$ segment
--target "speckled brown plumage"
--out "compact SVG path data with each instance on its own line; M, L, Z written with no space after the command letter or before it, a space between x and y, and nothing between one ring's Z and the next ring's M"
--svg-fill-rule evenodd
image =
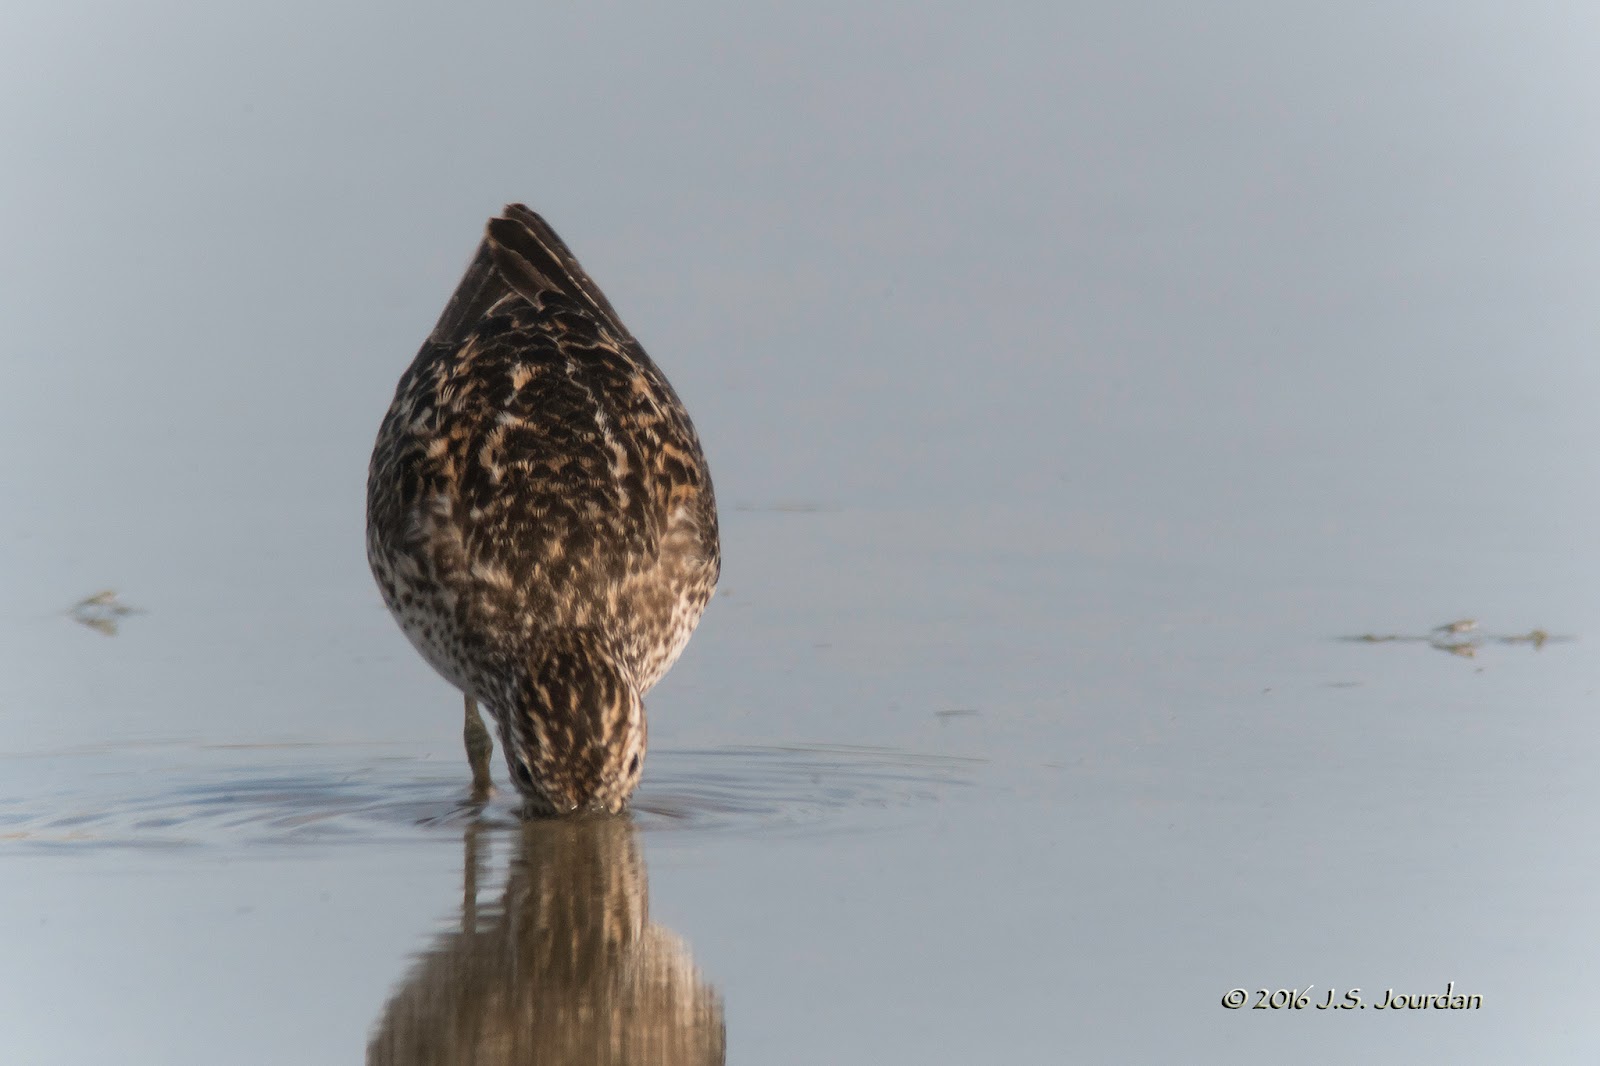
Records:
M646 744L642 697L678 658L712 593L719 573L717 521L711 481L694 428L675 392L553 230L527 207L512 205L488 224L486 237L438 323L404 376L378 434L368 482L368 556L385 601L414 645L441 674L495 719L512 778L533 809L548 813L590 807L618 810L637 784Z

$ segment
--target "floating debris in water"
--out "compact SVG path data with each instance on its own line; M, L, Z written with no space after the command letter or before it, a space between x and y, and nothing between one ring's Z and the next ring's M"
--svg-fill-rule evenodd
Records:
M106 636L116 636L121 619L132 614L144 613L141 609L122 603L118 598L115 590L107 589L85 598L71 607L66 613L77 622Z
M1479 631L1477 619L1464 618L1434 627L1427 635L1369 634L1340 638L1347 641L1362 643L1424 643L1435 649L1464 658L1475 658L1479 650L1490 644L1513 645L1528 645L1539 651L1548 643L1562 643L1574 641L1574 636L1554 635L1543 629L1537 628L1521 634L1503 635Z

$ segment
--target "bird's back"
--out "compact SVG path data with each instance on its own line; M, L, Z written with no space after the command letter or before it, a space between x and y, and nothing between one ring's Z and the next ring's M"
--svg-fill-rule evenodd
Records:
M373 454L368 493L368 555L387 602L418 649L454 684L494 705L483 676L501 669L543 631L582 630L598 634L630 668L639 693L651 687L681 651L716 583L719 566L717 522L711 481L694 428L672 388L553 230L525 206L513 205L493 221L465 277L398 387Z

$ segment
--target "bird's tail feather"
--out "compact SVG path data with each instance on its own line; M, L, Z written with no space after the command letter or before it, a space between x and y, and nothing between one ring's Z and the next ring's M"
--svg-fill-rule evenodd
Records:
M631 337L602 291L586 273L566 245L543 218L522 204L509 204L501 216L488 221L486 235L466 273L430 335L431 343L453 344L497 301L513 290L535 304L543 293L559 292L594 311L621 339Z

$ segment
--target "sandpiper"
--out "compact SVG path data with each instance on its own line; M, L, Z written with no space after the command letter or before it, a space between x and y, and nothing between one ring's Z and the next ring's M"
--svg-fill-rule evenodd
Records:
M720 564L717 515L709 471L691 420L673 389L560 238L538 214L516 203L494 220L454 295L401 381L376 439L368 480L367 545L369 562L389 609L422 656L465 696L464 735L477 798L489 794L492 742L475 705L485 705L497 727L508 769L531 814L621 809L638 783L648 735L642 698L681 654L717 583Z

